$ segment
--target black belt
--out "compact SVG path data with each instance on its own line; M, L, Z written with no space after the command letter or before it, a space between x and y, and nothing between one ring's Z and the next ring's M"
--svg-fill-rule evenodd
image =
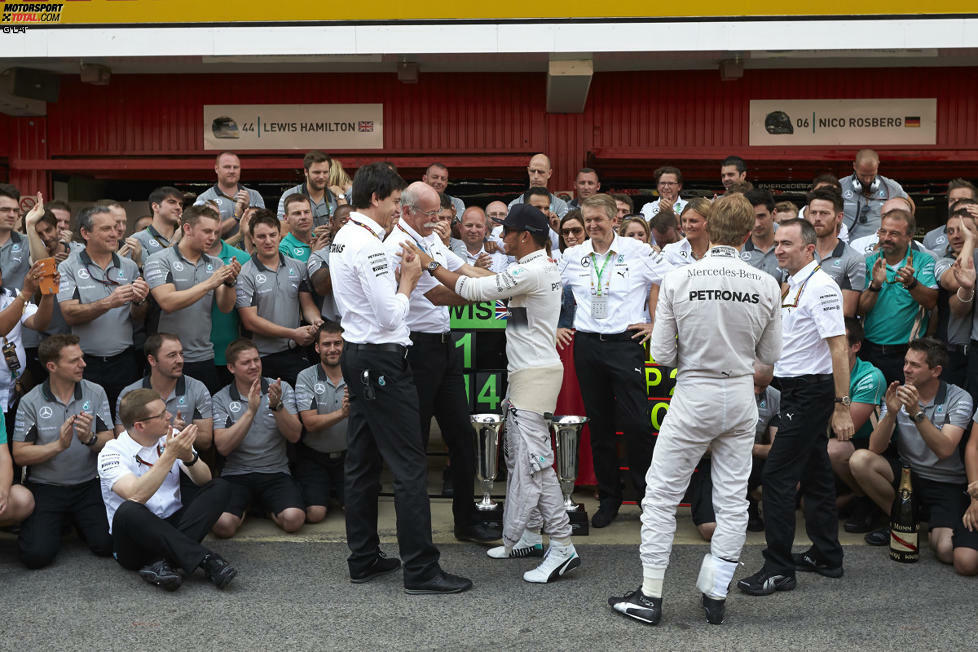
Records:
M634 331L626 331L618 333L595 333L579 330L575 332L575 336L585 336L599 339L601 341L633 341Z
M868 340L864 340L862 347L863 350L870 348L882 355L905 355L908 350L908 344L898 344L882 345L874 343Z
M778 377L778 380L781 386L793 386L805 384L833 381L835 376L832 374L805 374L805 375L790 377Z
M442 333L429 333L414 331L410 333L411 340L415 342L432 342L442 344L446 344L453 343L452 337L450 331Z
M975 344L975 340L971 340L971 344L955 344L947 343L946 348L948 352L959 353L966 356L970 346L972 346Z
M355 351L391 352L405 355L408 347L399 344L391 343L374 344L368 343L345 343L345 348Z
M118 360L126 356L130 356L132 353L132 349L125 349L125 350L117 354L110 356L98 356L85 353L83 357L86 362L91 362L96 361L106 363Z

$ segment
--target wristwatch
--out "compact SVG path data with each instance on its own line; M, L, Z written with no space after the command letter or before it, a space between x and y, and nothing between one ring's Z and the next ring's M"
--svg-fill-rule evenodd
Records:
M918 279L915 278L914 277L910 283L904 285L905 289L909 291L911 291L917 287L919 283Z
M280 400L277 404L273 406L269 403L269 409L274 412L278 411L283 405L283 402Z
M836 397L834 400L835 403L844 405L846 407L851 407L851 399L849 395L845 395L841 397Z
M182 462L184 467L188 468L194 465L198 461L199 457L199 453L194 449L193 454L191 461L187 462Z
M438 261L433 260L425 267L429 274L433 274L441 265Z
M867 287L868 291L875 293L877 293L881 292L882 286L878 287L874 287L871 282L871 284Z
M90 447L94 445L97 442L98 438L97 433L93 433L91 439L86 442L84 442L84 445Z
M916 414L911 417L915 424L919 424L923 422L926 418L924 410L920 409Z

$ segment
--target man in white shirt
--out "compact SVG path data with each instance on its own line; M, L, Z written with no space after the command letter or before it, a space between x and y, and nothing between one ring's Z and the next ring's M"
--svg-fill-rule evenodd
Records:
M108 442L98 456L98 472L116 559L125 569L136 570L145 581L170 591L178 589L184 580L174 567L181 568L188 577L199 567L218 588L224 589L236 575L236 570L221 557L200 543L220 516L230 495L230 486L223 480L212 480L211 471L193 447L198 427L192 423L179 432L170 426L171 417L162 398L155 390L140 388L126 394L121 401L120 416L125 430L119 437ZM181 500L180 473L187 475L201 489L189 506Z
M469 265L486 268L494 274L504 271L509 261L505 254L497 250L490 254L486 251L485 244L489 231L488 219L481 208L472 205L463 213L460 228L461 239L465 246L465 260Z
M669 208L677 215L681 214L687 203L680 196L683 184L683 177L681 171L673 166L663 166L655 170L654 175L657 184L658 200L646 203L642 208L641 213L648 222L663 208Z
M854 430L850 412L848 347L845 333L842 293L837 283L820 268L814 258L817 236L810 222L792 218L782 223L776 233L775 245L778 264L789 273L787 290L782 299L783 353L775 368L781 391L780 427L765 464L763 502L767 547L764 551L765 562L760 571L738 582L738 588L749 595L765 595L794 589L796 585L795 571L816 572L826 577L841 578L843 551L838 540L835 481L827 451L827 429L830 424L840 442L850 440ZM805 495L804 505L807 532L813 543L812 548L804 553L791 554L795 531L795 499L799 484Z
M354 177L351 200L355 209L330 246L330 278L346 341L341 366L344 378L349 379L350 409L346 466L345 506L347 538L351 553L348 559L351 581L360 584L401 568L400 560L386 558L380 550L377 529L377 506L381 460L386 462L394 476L399 547L404 560L404 588L408 594L458 593L472 588L471 580L445 573L438 564L439 553L431 539L431 520L427 489L427 461L420 428L418 397L407 355L411 341L407 318L410 308L410 297L422 272L418 258L404 255L397 280L382 241L399 208L404 181L387 163L379 162L361 166Z

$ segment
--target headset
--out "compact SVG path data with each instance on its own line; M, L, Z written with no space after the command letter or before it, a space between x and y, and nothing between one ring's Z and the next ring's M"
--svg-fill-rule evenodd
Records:
M877 193L881 187L882 183L879 177L875 176L868 189L865 189L862 183L854 173L852 176L852 186L856 193L863 194L873 195Z

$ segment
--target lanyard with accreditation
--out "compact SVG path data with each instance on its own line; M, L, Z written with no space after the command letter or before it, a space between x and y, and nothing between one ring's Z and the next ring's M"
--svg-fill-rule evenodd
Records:
M609 250L601 267L598 267L596 258L593 252L590 255L592 266L594 273L591 278L591 317L597 320L602 320L608 318L608 296L610 289L611 274L609 277L602 290L602 278L609 261L613 256L613 252ZM597 286L595 287L594 276L597 276Z

